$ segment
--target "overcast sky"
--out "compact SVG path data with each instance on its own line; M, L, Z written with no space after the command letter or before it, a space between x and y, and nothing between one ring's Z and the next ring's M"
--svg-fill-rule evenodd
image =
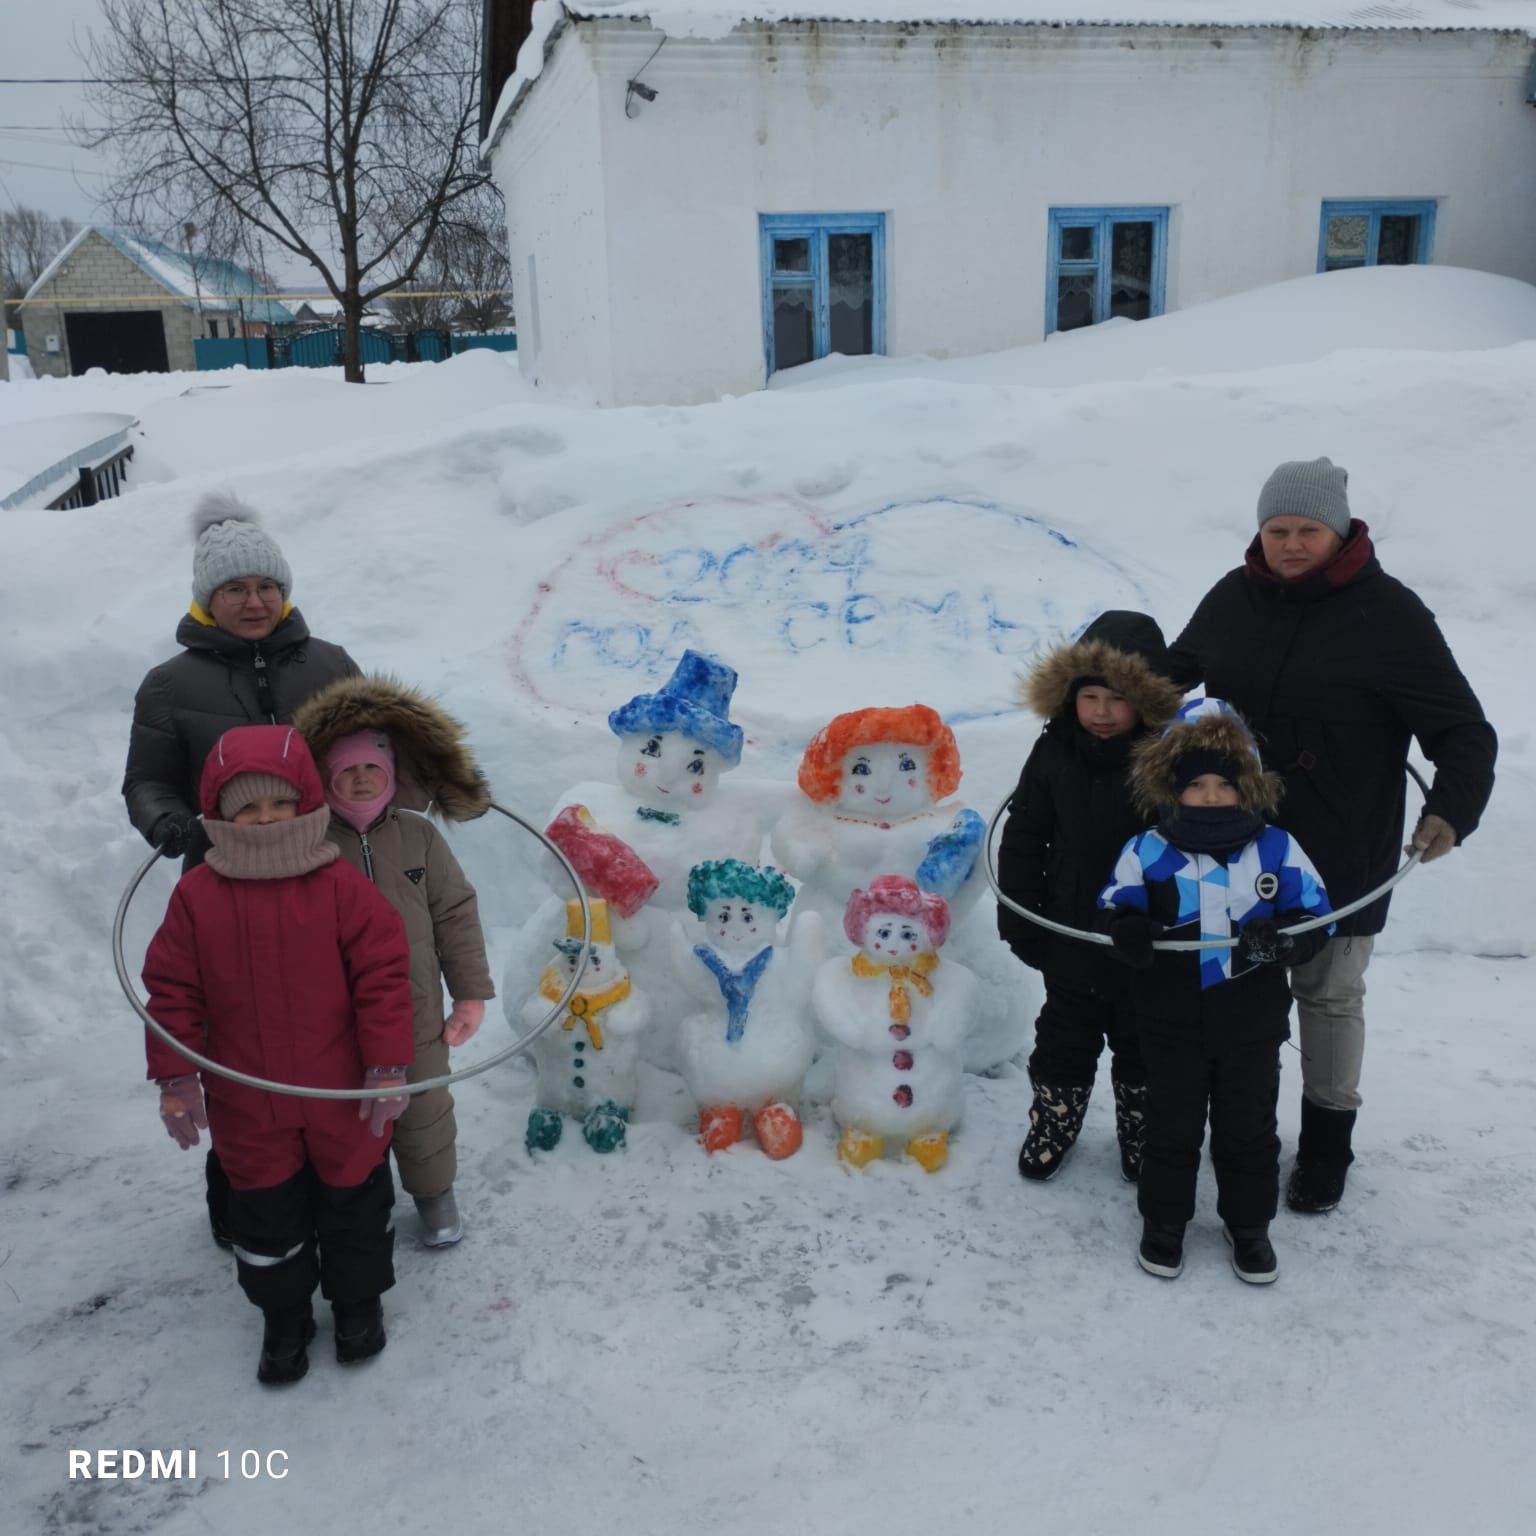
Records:
M65 116L85 116L87 109L82 86L0 85L0 209L25 204L84 222L98 218L104 159L74 146L61 128ZM0 77L79 77L87 72L71 45L76 37L83 47L87 31L100 20L100 0L0 0Z

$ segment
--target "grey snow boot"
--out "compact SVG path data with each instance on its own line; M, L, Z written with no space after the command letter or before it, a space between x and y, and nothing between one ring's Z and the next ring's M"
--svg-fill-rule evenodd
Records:
M463 1235L463 1226L457 1207L454 1191L451 1186L440 1194L428 1197L415 1197L415 1204L422 1226L421 1243L429 1249L448 1247L458 1243Z
M1055 1086L1035 1081L1034 1099L1030 1111L1030 1128L1019 1154L1018 1165L1021 1176L1032 1181L1044 1181L1053 1177L1079 1136L1092 1089L1084 1086Z
M1144 1154L1146 1126L1145 1114L1147 1091L1145 1084L1129 1084L1116 1081L1113 1085L1115 1108L1116 1131L1120 1152L1122 1177L1127 1183L1138 1182Z

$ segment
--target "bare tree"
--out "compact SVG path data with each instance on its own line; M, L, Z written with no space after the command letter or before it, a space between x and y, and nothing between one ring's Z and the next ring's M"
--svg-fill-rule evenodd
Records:
M91 37L86 60L100 81L89 97L105 128L85 141L112 150L122 170L112 202L118 220L140 228L201 207L206 223L216 208L252 227L266 243L310 263L343 309L345 377L361 383L360 327L365 307L413 280L455 206L489 182L477 161L479 0L102 0L104 29Z
M21 299L49 264L78 232L79 224L67 217L56 217L26 205L18 205L7 211L0 211L0 284L6 304L6 324L16 324L10 302Z
M476 200L470 210L472 216L453 220L443 234L445 286L459 292L454 318L458 328L484 332L509 325L512 321L511 272L503 207L499 195Z

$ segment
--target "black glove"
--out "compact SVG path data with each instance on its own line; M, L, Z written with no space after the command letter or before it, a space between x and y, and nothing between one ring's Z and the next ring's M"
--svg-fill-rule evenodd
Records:
M1042 970L1049 950L1050 931L1021 918L1018 927L1014 930L1010 942L1016 957L1029 967L1038 970Z
M206 846L206 837L200 820L189 812L172 812L161 818L155 829L155 845L164 857L175 859Z
M1236 950L1239 958L1252 965L1283 965L1287 962L1294 947L1294 940L1288 935L1279 932L1281 924L1277 919L1256 918L1244 925L1240 932Z
M1153 941L1164 933L1164 926L1142 913L1128 912L1113 919L1108 929L1116 956L1135 969L1147 969L1154 963L1155 953L1152 947Z

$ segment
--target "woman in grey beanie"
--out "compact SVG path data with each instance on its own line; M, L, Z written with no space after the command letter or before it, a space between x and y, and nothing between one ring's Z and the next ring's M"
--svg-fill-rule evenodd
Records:
M1475 831L1493 786L1497 738L1428 609L1408 587L1381 570L1365 523L1350 516L1345 469L1321 458L1281 463L1258 495L1257 531L1242 566L1219 579L1169 650L1172 676L1185 687L1199 682L1243 711L1261 744L1266 765L1282 774L1287 789L1276 821L1307 848L1337 908L1379 886L1397 867L1405 828L1407 751L1415 738L1436 771L1410 843L1430 863ZM1337 935L1289 977L1297 1004L1302 1064L1301 1132L1286 1202L1296 1212L1323 1212L1340 1202L1351 1161L1364 1045L1364 974L1390 902L1386 896L1338 923Z
M229 494L205 496L194 512L192 603L175 630L181 653L151 669L136 692L123 789L131 824L167 857L184 859L184 869L200 863L206 846L196 811L198 786L205 757L228 728L254 724L287 724L299 704L337 678L360 675L360 668L342 648L311 636L301 613L291 604L292 570L275 540L262 527L256 513ZM225 1246L221 1216L226 1182L211 1150L208 1159L208 1202L215 1239Z

